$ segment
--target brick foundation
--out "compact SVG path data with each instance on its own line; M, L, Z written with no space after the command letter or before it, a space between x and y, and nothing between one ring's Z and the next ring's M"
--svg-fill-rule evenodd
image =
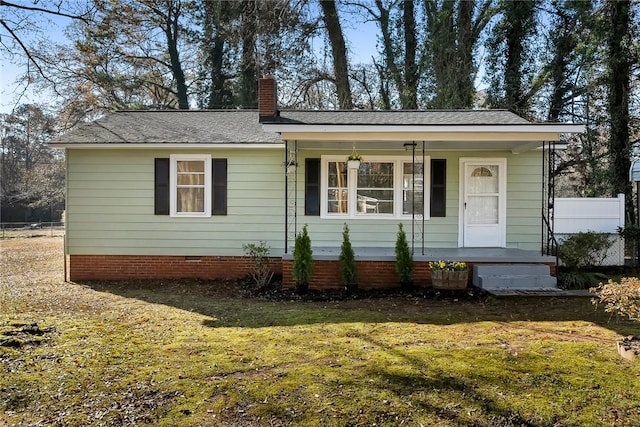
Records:
M137 256L115 255L69 255L69 281L168 279L182 279L193 278L206 280L223 279L239 279L248 276L252 267L249 258L241 256ZM395 270L395 262L390 260L356 261L360 287L364 289L391 288L400 286ZM340 274L339 261L335 260L314 260L314 271L310 285L311 289L338 289L343 287ZM292 273L292 259L271 258L272 271L276 274L282 274L282 283L284 287L293 288L294 284ZM418 286L430 286L431 274L428 261L415 261L414 284ZM554 263L548 263L554 276L557 268ZM471 271L474 265L468 263Z
M239 256L137 256L115 255L69 255L69 280L76 281L150 279L173 279L194 278L207 280L214 279L239 279L247 276L251 269L251 262L247 257ZM280 258L271 258L272 270L277 274L281 273L282 266Z

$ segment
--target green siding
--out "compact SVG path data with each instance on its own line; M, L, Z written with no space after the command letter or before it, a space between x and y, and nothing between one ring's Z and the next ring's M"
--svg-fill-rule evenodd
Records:
M242 244L264 240L271 247L274 257L283 253L285 241L285 199L283 163L283 151L275 149L252 149L200 150L196 152L228 160L228 215L205 218L176 218L153 215L154 189L154 158L195 151L91 149L68 149L67 154L68 169L67 202L67 244L69 254L181 255L242 255ZM541 152L536 151L516 155L506 152L428 152L429 157L447 159L446 217L425 220L425 247L456 247L458 243L459 187L459 157L503 157L507 159L507 246L535 250L540 249L541 175ZM306 222L314 247L339 246L344 219L326 219L304 215L304 158L335 154L349 154L344 151L299 150L299 159L297 205L299 230ZM394 247L399 220L364 219L348 221L354 246ZM361 155L405 156L410 153L396 151L368 153L364 147L358 149ZM406 232L411 233L411 220L403 220ZM293 247L293 233L291 229L287 244ZM416 236L416 248L421 245Z

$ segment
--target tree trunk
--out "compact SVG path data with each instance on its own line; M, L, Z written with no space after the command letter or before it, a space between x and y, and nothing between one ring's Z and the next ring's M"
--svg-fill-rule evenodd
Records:
M240 105L244 108L257 108L257 71L255 53L256 34L257 30L255 21L256 17L258 4L252 0L245 0L242 4L241 31L242 49L240 68Z
M179 109L189 109L188 94L184 72L181 64L177 45L178 41L179 27L179 4L172 3L168 8L166 17L165 32L170 60L172 73L175 79L176 87L176 94L178 101Z
M631 223L635 223L635 216L631 185L628 178L628 172L630 168L631 147L629 133L629 101L631 65L629 48L624 44L630 35L630 8L631 4L629 0L609 0L606 5L608 14L609 24L607 45L608 49L608 106L610 121L609 151L611 158L611 178L613 194L624 193L626 197L626 206L627 218Z
M403 109L417 109L417 101L418 71L416 64L416 53L417 49L416 34L416 26L414 14L414 5L413 0L405 0L403 3L403 16L405 48L404 68L405 86L401 94Z
M347 53L345 43L334 0L320 0L320 4L323 12L323 20L325 24L329 38L332 50L333 61L336 87L339 103L339 108L345 110L353 109L353 105L352 96L349 79Z

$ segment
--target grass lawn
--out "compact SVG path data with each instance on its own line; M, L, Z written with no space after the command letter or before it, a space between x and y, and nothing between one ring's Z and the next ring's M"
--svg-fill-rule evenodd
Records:
M61 238L3 239L0 284L0 355L0 425L44 425L291 426L555 426L640 425L640 361L626 362L616 353L615 342L620 336L640 333L640 325L595 310L588 298L553 298L487 299L478 302L404 297L327 302L273 301L244 297L233 285L201 282L121 283L63 283Z

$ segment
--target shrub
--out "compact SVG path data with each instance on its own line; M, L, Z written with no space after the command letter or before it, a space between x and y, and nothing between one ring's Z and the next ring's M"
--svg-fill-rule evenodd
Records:
M345 222L342 235L343 237L339 259L341 274L343 283L348 291L353 291L357 289L358 279L354 253L349 236L349 227Z
M294 280L299 291L306 292L313 272L313 256L310 238L307 229L307 224L305 224L301 232L296 237L294 249L292 272Z
M611 243L608 235L603 233L589 232L583 232L572 235L561 243L558 248L558 255L568 270L575 270L590 266L598 266L602 264L611 245Z
M405 232L404 232L402 223L400 223L395 248L396 262L395 266L398 277L402 286L407 286L412 283L413 279L414 265L413 257L409 248Z
M269 263L269 255L270 249L264 241L261 241L256 244L254 243L244 244L243 248L245 255L249 257L251 261L252 267L250 274L255 283L256 287L264 287L270 283L274 273L271 271Z
M573 270L558 272L558 286L563 289L588 289L599 284L593 273Z
M596 288L592 288L590 291L596 294L597 298L591 301L595 304L605 304L605 312L615 313L626 316L635 321L640 321L640 279L636 277L623 277L619 283L610 280L605 284L601 284Z

